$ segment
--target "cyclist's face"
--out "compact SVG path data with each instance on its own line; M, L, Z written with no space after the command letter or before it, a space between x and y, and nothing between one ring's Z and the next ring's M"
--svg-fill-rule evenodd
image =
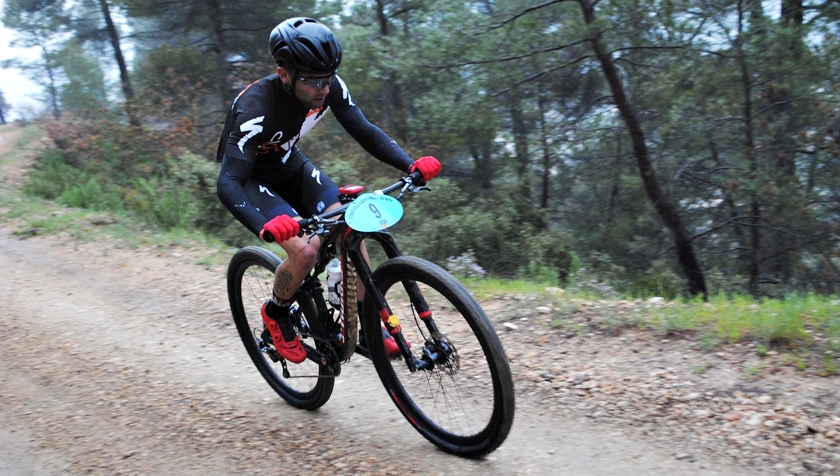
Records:
M334 76L324 77L301 78L296 76L282 68L278 68L278 72L284 85L290 86L292 81L295 81L294 94L297 99L303 104L311 109L317 109L323 107L325 99L330 90L329 83Z

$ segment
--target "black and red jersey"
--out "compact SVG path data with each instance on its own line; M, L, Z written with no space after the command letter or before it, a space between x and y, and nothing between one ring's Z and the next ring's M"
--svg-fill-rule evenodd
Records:
M290 158L292 148L302 136L308 132L331 110L336 119L361 146L376 158L406 173L414 161L407 153L380 129L368 121L353 101L344 81L337 75L333 80L322 108L313 110L304 106L283 88L279 75L275 73L251 84L242 91L234 101L229 112L218 149L217 158L221 162L224 156L242 159L253 163L259 168L266 166L276 168L279 163L285 163Z
M394 141L378 127L369 122L353 101L343 80L337 76L331 82L323 107L313 110L303 105L284 88L279 75L275 73L251 84L238 95L229 110L217 152L217 158L222 164L216 190L220 199L236 218L256 234L269 218L246 192L246 182L270 183L282 198L286 188L291 193L293 183L298 188L305 178L300 175L309 169L308 160L295 146L299 139L308 132L330 111L349 134L369 153L377 159L407 173L413 162L410 156Z

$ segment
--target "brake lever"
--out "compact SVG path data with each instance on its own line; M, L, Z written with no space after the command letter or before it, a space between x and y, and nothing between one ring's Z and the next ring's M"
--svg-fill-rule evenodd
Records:
M309 233L307 233L302 227L297 235L302 237L305 233L309 235L307 241L309 244L314 236L327 236L330 232L325 225L337 225L340 221L333 219L319 219L316 217L313 223L307 226L317 225L315 229L309 228Z
M395 199L400 200L412 187L412 181L410 177L407 177L403 180L405 181L405 185L401 188L400 192Z
M408 192L415 193L425 190L431 191L431 188L424 185L416 186L414 185L412 179L409 177L404 178L405 184L401 189L400 193L397 195L396 199L399 200L405 196Z
M308 237L307 240L307 244L311 243L311 240L317 235L319 235L319 232L323 230L323 226L319 226L318 229L314 230L313 231Z

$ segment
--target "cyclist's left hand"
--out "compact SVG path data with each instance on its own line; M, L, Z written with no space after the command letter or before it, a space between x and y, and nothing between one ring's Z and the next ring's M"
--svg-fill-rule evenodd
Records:
M410 173L419 170L421 173L424 181L429 181L440 173L441 169L441 164L434 156L425 156L416 160L410 169Z

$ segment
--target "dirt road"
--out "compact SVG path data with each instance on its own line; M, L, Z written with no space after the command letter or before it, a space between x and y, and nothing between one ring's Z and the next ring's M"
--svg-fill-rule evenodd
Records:
M262 380L240 343L228 311L223 265L198 265L212 251L199 246L130 248L119 240L78 241L68 236L31 236L0 207L0 476L97 475L362 474L497 474L654 475L837 474L840 467L840 377L822 378L793 368L779 355L758 357L748 344L729 345L710 351L689 336L675 339L629 325L619 329L605 321L616 316L633 323L646 303L545 302L534 296L500 296L482 302L502 338L516 379L517 411L511 435L498 450L482 460L465 460L439 452L408 425L385 394L369 361L355 357L344 369L329 403L314 413L288 407ZM0 126L0 194L14 194L33 154L14 155L21 133L14 125Z
M384 393L369 362L355 358L340 378L330 403L312 414L288 407L270 390L248 360L228 315L222 271L190 264L191 256L169 250L133 250L120 248L114 243L77 243L67 238L20 238L11 236L9 227L0 229L0 429L0 475L94 474L280 474L283 468L314 474L654 474L733 474L734 468L720 463L678 460L672 452L586 418L573 419L547 414L539 399L520 392L514 429L508 441L497 451L482 461L463 460L436 450L404 422Z

